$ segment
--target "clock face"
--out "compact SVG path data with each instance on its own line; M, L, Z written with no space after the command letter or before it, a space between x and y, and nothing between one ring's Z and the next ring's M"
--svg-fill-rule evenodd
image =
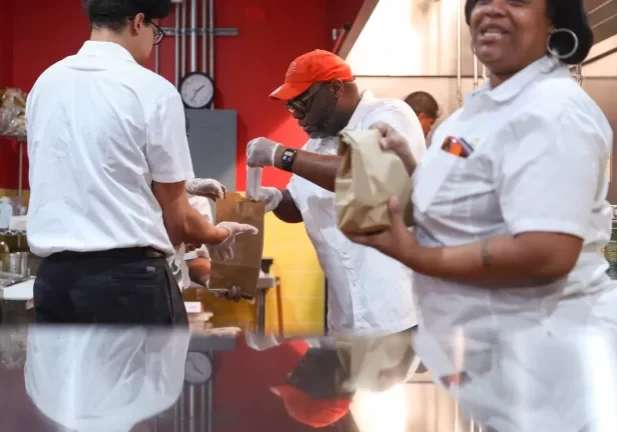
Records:
M214 95L214 86L212 80L205 74L198 72L194 72L185 76L180 85L180 94L185 105L189 108L194 108L198 109L205 108L212 102Z
M185 380L191 384L202 384L208 381L212 375L212 364L210 358L205 353L199 352L188 352L185 367Z

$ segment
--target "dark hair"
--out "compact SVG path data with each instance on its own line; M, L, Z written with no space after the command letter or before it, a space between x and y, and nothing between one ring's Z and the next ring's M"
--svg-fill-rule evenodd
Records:
M436 119L439 113L439 107L437 102L432 95L426 92L422 91L418 91L412 93L407 96L404 100L413 110L418 116L421 113L425 115L427 118Z
M160 19L165 18L170 14L172 6L171 0L84 0L83 5L88 15L91 28L108 28L115 31L119 31L123 29L129 19L140 13L144 14L146 23L151 23L153 19Z
M588 17L583 5L582 0L546 0L548 17L555 28L568 29L575 33L579 42L578 48L570 58L561 59L563 63L574 65L582 62L587 56L593 44L593 33L588 21ZM571 35L563 33L559 33L554 35L552 39L552 48L562 54L566 54L572 50L573 46L573 41ZM465 16L467 24L469 25L471 14L478 0L466 0L465 9Z

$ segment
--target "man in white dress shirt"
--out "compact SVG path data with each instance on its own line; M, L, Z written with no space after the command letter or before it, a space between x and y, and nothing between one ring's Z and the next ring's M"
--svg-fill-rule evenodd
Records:
M413 154L418 161L426 149L421 125L409 106L399 99L377 99L369 91L359 92L350 68L341 58L329 52L316 50L299 57L292 62L286 74L285 83L271 94L271 98L285 101L288 109L311 138L301 150L287 148L267 138L256 138L249 143L247 151L247 164L251 166L272 166L294 173L286 189L262 187L255 199L266 203L266 210L272 210L279 219L289 223L304 222L307 233L313 244L328 281L328 331L334 333L346 332L391 334L406 330L416 325L410 270L379 252L352 243L337 229L334 195L335 176L339 166L336 137L341 130L367 129L379 121L386 122L407 138Z
M26 106L31 195L28 218L28 242L32 252L43 258L34 286L34 302L37 322L170 325L187 323L186 311L177 284L165 259L174 254L174 246L182 243L211 244L219 248L232 248L235 234L257 231L254 227L223 222L215 227L189 204L184 182L194 177L186 132L183 104L175 87L162 77L141 66L150 56L153 45L162 41L164 34L155 22L171 13L171 0L91 0L87 3L92 35L76 55L67 57L49 68L40 76L29 95Z

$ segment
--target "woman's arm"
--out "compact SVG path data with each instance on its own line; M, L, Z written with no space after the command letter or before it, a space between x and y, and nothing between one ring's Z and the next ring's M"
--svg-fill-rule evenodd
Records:
M524 118L526 127L496 173L495 186L501 212L507 230L513 234L493 237L465 245L433 248L421 247L404 225L399 206L396 202L391 203L390 210L392 225L388 230L373 236L349 236L356 242L374 247L418 272L435 277L495 288L544 284L565 276L572 270L579 256L593 216L594 208L598 206L597 197L606 196L606 180L604 172L611 144L610 131L598 127L595 121L577 107L572 107L549 119L542 113L531 112Z
M428 248L410 242L410 248L402 249L403 254L397 259L415 271L430 276L494 288L513 286L539 285L546 284L565 276L572 270L579 256L583 243L582 239L566 234L543 232L534 232L513 236L498 236L465 245L448 247Z

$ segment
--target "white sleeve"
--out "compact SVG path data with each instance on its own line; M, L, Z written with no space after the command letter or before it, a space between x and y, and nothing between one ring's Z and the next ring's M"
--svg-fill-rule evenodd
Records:
M296 186L295 186L298 179L297 175L293 174L290 178L290 179L286 187L286 189L289 193L294 201L298 200L297 199L297 193Z
M186 122L184 108L179 93L175 92L159 100L156 104L148 122L148 128L146 150L146 156L153 180L160 183L175 183L194 178L192 162L188 142L185 122Z
M190 205L202 215L209 223L213 223L214 218L213 215L212 207L208 198L199 196L191 195L189 193L189 201Z
M557 118L547 118L539 114L526 116L523 126L528 133L520 132L522 136L510 154L506 151L496 183L503 217L513 235L525 232L558 232L584 238L594 206L606 198L602 196L606 181L605 169L613 140L601 131L597 122L578 108L561 109ZM516 132L511 129L509 133L516 136Z
M407 140L412 154L417 162L419 161L426 151L426 140L420 123L414 112L405 104L406 109L402 109L396 105L385 109L376 110L374 114L371 114L366 123L368 127L379 121L383 122L389 125Z

